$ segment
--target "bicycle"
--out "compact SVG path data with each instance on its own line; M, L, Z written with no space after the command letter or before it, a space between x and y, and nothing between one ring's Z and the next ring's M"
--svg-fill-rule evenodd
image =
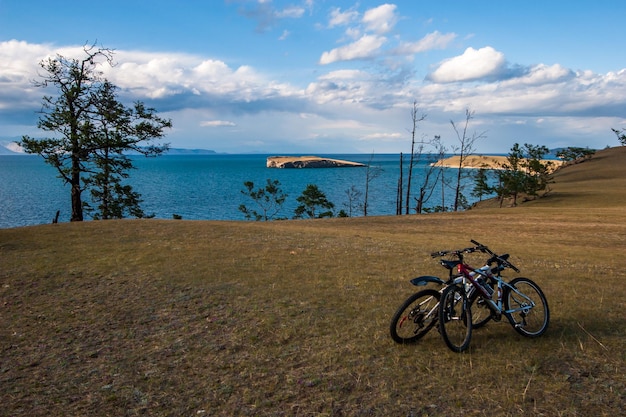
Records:
M498 256L486 246L474 240L470 240L476 246L456 251L444 251L433 254L446 255L452 253L458 257L457 269L461 277L460 281L446 287L440 295L439 312L439 330L446 345L455 352L464 352L469 346L472 334L472 306L479 303L490 310L490 319L497 321L504 315L517 333L532 338L541 336L548 328L550 316L548 304L543 292L537 284L528 278L518 277L507 283L501 278L501 271L507 268L520 272L508 259L509 254ZM475 269L464 261L464 254L478 251L492 255L483 268ZM493 263L498 265L494 268L490 268ZM495 292L496 300L492 299Z
M430 275L420 276L410 280L411 284L418 286L424 286L428 284L440 285L441 289L428 288L417 292L408 297L400 306L393 315L390 324L390 336L397 343L403 344L416 342L429 332L437 324L439 317L438 313L440 297L444 289L453 284L460 284L463 278L461 274L454 274L455 269L461 261L457 259L440 259L439 262L441 266L448 270L448 277L446 281L438 277ZM473 316L472 328L480 328L492 319L490 310L480 302L481 309ZM441 251L430 254L433 258L446 256L446 255L458 257L457 251ZM473 291L468 283L467 291Z

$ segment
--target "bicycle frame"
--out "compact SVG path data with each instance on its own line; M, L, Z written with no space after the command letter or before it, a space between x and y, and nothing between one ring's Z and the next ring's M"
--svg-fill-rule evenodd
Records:
M473 289L477 291L493 312L498 315L505 314L509 314L520 311L527 311L533 308L536 304L531 299L516 288L503 280L499 274L493 274L490 268L483 267L478 269L472 267L466 263L462 262L458 266L459 273L462 275L463 285L468 281ZM527 307L504 310L502 298L504 287L508 287L511 291L524 299L528 303ZM486 279L493 279L496 283L496 287L497 297L495 301L477 281L480 276ZM465 286L467 293L467 286Z
M544 294L536 283L526 277L518 277L506 283L501 276L502 270L509 269L519 273L519 269L508 261L509 254L498 255L485 246L471 239L474 246L456 250L443 250L431 253L432 258L454 257L455 259L440 259L439 264L450 271L450 279L444 283L439 293L440 297L438 316L439 330L446 345L455 352L461 352L468 349L472 335L472 329L484 326L489 320L500 321L503 314L518 334L532 338L540 336L547 330L549 322L549 308ZM489 254L489 258L481 268L475 268L465 262L464 255L478 252ZM428 281L433 282L430 276L419 277L414 283ZM434 310L429 306L429 315ZM538 313L534 314L535 307Z

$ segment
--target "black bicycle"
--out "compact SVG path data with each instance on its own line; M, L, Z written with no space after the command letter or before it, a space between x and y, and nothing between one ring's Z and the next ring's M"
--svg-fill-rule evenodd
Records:
M459 262L459 251L440 251L430 254L434 258L439 258L440 265L448 270L448 277L445 281L438 277L429 275L416 277L410 280L411 284L419 287L433 284L439 287L438 289L430 288L424 289L413 294L403 302L392 317L390 324L390 336L396 343L413 343L417 341L430 331L438 322L439 301L442 293L448 286L461 284L463 280L462 275L455 272L458 268ZM480 299L476 306L472 324L472 328L480 328L491 320L491 312ZM472 294L472 288L468 285L467 290Z
M445 343L452 351L461 352L469 348L473 326L472 314L479 309L488 309L491 319L499 321L504 314L516 332L526 337L539 337L548 329L550 315L547 300L541 288L533 281L528 278L518 277L506 283L499 273L507 267L519 273L519 269L508 260L509 255L497 255L485 245L473 240L471 242L476 246L453 252L458 259L456 266L460 276L455 282L442 290L438 311L439 329ZM464 253L484 252L491 256L484 267L475 269L464 261ZM438 252L443 255L450 252ZM495 263L495 268L490 266Z

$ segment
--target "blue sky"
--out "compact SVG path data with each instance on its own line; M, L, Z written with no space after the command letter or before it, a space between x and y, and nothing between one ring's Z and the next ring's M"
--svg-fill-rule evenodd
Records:
M37 78L38 62L50 55L79 56L84 44L94 42L115 50L116 67L102 67L106 77L121 88L121 96L130 103L138 99L157 109L161 116L171 118L174 126L166 137L173 147L210 149L230 153L381 153L410 151L411 108L414 101L426 118L419 126L418 137L441 136L451 151L457 142L450 121L463 125L467 108L474 112L468 133L485 134L476 143L477 152L507 153L514 143L603 148L619 144L610 128L626 128L626 62L622 29L626 16L626 1L412 1L248 0L174 1L152 0L148 2L136 0L97 2L0 0L0 141L24 135L42 136L35 126L44 92L31 84Z

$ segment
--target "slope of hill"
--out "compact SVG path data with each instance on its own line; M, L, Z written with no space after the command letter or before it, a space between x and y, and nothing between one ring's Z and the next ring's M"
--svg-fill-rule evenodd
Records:
M546 208L551 207L622 207L626 206L626 154L626 147L615 147L599 151L591 158L578 163L563 166L553 174L553 181L541 198L525 201L523 197L518 199L518 209L542 207ZM491 199L476 203L475 208L484 209L501 207L498 199ZM505 200L503 207L508 207L511 203Z
M551 190L546 197L532 203L547 206L557 206L561 204L566 206L589 207L626 207L626 146L622 146L603 150L596 152L592 158L580 163L563 167L554 174L554 184L550 185Z

